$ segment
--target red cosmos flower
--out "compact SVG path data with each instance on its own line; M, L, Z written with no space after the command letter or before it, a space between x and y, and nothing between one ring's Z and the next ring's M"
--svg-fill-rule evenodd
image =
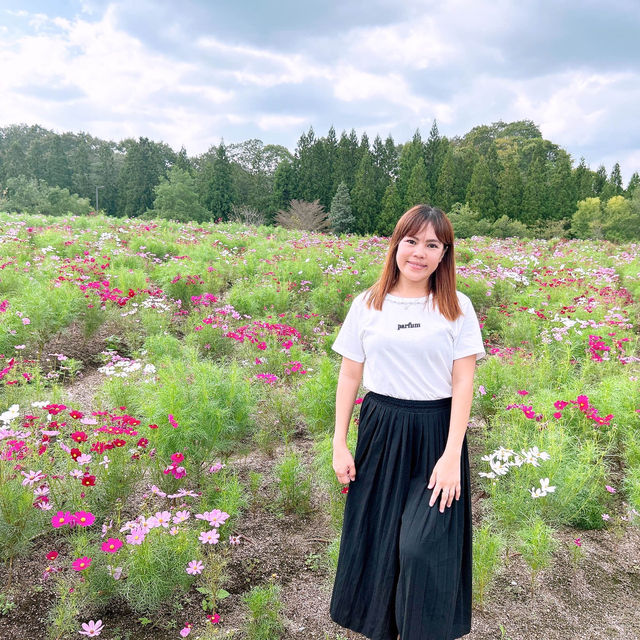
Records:
M51 561L55 560L58 556L59 555L57 551L53 550L46 555L46 558L50 561Z
M157 429L158 427L158 425L156 424L148 424L149 428L153 429Z
M87 434L83 431L77 431L72 434L71 433L71 437L74 441L79 443L86 442L88 438Z
M219 614L215 613L214 614L208 615L207 616L207 617L211 624L216 624L219 622L220 618Z
M178 464L184 460L184 455L180 452L178 452L171 455L171 459L174 464Z
M69 412L70 417L74 418L75 419L81 419L84 415L83 413L77 410L71 410L73 411Z
M70 452L71 457L75 460L82 455L82 452L77 448L72 448Z
M95 486L96 478L94 475L86 475L82 478L81 482L83 486Z
M139 442L138 440L137 446L142 448L146 448L149 442L148 439L144 438L140 438Z
M349 489L349 487L347 486L341 488L341 494L345 494L348 493Z
M116 439L112 441L112 444L116 447L122 447L126 445L126 441L121 439Z

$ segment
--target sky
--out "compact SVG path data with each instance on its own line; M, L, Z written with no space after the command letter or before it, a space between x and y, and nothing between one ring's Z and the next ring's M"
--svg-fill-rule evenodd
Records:
M497 121L532 120L546 138L568 150L576 164L582 156L593 169L603 163L608 171L619 161L625 183L640 166L640 129L636 115L640 109L640 2L636 0L441 0L213 0L129 0L124 2L93 0L0 0L0 126L35 123L58 132L84 132L108 140L145 136L197 156L223 140L228 144L255 138L294 150L300 134L312 127L317 136L325 136L330 126L374 137L392 135L396 143L407 142L418 128L425 139L435 119L442 135L462 136L475 126Z

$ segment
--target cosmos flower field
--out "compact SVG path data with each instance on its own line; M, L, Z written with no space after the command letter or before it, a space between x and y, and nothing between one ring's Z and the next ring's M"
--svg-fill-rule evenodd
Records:
M108 611L124 606L136 620L156 621L172 606L174 625L160 625L164 637L225 637L225 566L247 541L241 519L252 506L258 480L238 473L235 462L255 449L273 455L269 509L305 520L321 517L330 522L333 539L318 560L331 569L337 556L344 494L331 469L333 406L339 359L330 348L353 297L377 279L387 246L387 238L328 235L226 224L197 225L92 216L66 219L0 214L0 558L6 563L5 584L0 585L0 612L10 617L13 590L24 563L39 563L38 580L55 594L43 616L50 638L111 637ZM624 530L640 523L640 356L638 334L640 303L640 245L618 246L602 242L473 238L457 242L458 288L470 297L480 319L488 357L478 363L470 430L474 502L474 597L477 608L485 605L489 586L511 550L521 554L529 569L532 595L553 554L563 553L578 567L582 556L581 531ZM254 589L278 589L275 583L247 586L247 638L284 637L278 621L261 637ZM92 407L70 401L65 391L92 370L98 377ZM304 464L294 445L300 439L312 442L313 461ZM196 592L203 606L182 616L178 604ZM573 543L561 549L557 531L573 531ZM72 336L65 349L49 349L66 335ZM94 349L77 350L77 335ZM358 406L349 438L355 444Z

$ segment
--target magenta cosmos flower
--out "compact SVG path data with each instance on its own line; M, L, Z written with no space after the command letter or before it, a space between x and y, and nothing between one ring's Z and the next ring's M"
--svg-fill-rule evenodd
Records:
M93 560L85 555L84 557L78 558L72 562L72 568L76 571L81 571L87 569L90 565Z
M123 543L122 541L116 538L108 538L108 540L102 543L101 548L103 552L110 553L115 553L122 547Z
M73 519L76 525L84 527L89 526L95 522L95 516L91 512L83 511L78 511L74 513Z
M64 511L59 511L52 517L51 522L53 527L57 528L73 523L73 517L69 511L63 512Z
M90 637L95 637L99 636L104 627L101 620L95 621L91 620L87 623L82 623L82 630L78 633Z

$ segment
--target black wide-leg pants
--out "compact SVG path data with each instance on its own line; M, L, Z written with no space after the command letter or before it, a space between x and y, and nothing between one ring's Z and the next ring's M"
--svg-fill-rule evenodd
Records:
M432 492L427 486L435 464L444 451L448 436L451 398L432 401L404 400L368 392L361 406L357 446L355 455L356 479L350 483L346 503L337 571L330 607L331 618L342 626L360 633L373 640L396 640L399 633L401 640L452 640L471 632L471 560L472 530L468 452L465 436L461 458L461 497L441 514L439 510L440 498L432 508L428 505Z

